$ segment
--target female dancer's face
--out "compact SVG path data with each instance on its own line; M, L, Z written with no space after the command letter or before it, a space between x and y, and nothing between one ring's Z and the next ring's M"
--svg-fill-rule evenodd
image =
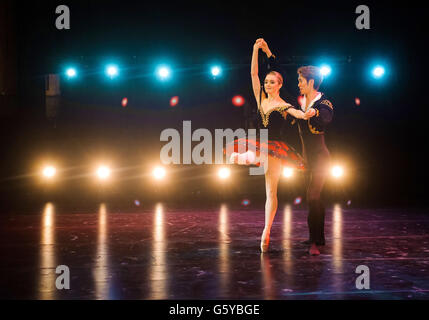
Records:
M282 85L279 83L278 78L274 75L270 74L266 76L264 83L264 87L265 91L269 94L278 94L279 91Z

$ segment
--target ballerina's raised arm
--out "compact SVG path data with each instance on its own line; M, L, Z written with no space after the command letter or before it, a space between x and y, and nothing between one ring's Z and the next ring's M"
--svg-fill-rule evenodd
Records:
M252 83L255 96L256 99L259 103L258 99L260 92L260 86L258 74L258 49L260 48L264 52L274 65L278 64L277 63L274 56L268 46L267 42L263 39L258 39L255 44L252 59L252 68L251 72L252 76ZM284 111L290 114L294 117L300 119L304 119L306 120L312 117L316 114L316 109L311 108L304 113L302 110L296 109L292 105Z
M261 85L259 77L258 58L258 53L263 43L263 39L257 39L253 47L253 51L251 65L251 72L252 86L255 98L257 102L258 108L260 108L261 101L266 98L264 92L262 91L261 93Z

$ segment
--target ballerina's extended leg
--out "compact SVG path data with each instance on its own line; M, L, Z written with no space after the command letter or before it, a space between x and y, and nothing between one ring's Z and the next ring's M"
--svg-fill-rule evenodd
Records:
M265 175L266 185L266 193L265 216L265 227L261 239L261 252L267 252L269 244L270 238L270 233L274 218L275 217L278 205L277 192L278 182L280 177L281 169L281 160L270 157L268 162L269 166L268 167Z

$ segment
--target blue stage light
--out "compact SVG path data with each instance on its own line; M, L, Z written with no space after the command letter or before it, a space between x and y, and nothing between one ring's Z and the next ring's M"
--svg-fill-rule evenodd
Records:
M222 71L221 67L217 66L213 66L211 69L211 75L215 77L220 76L222 72Z
M170 78L171 76L171 71L169 67L164 65L157 67L156 73L157 77L161 80L166 80Z
M113 64L106 66L106 75L111 78L117 77L119 74L119 68L115 65L111 65Z
M75 68L69 68L66 70L66 74L68 78L73 78L77 76L77 72Z
M373 77L378 79L379 78L383 77L385 73L385 68L383 66L379 65L375 66L372 70L372 73Z
M325 65L320 66L320 73L325 77L330 75L332 70L330 66L325 64Z

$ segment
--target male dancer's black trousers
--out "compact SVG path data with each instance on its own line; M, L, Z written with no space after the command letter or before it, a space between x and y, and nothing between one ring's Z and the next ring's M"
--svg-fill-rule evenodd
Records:
M330 157L329 151L327 150L326 146L321 147L308 154L308 177L307 200L309 208L308 219L307 219L309 231L309 242L319 245L324 245L325 243L324 229L325 213L325 208L321 200L321 194L328 172Z

